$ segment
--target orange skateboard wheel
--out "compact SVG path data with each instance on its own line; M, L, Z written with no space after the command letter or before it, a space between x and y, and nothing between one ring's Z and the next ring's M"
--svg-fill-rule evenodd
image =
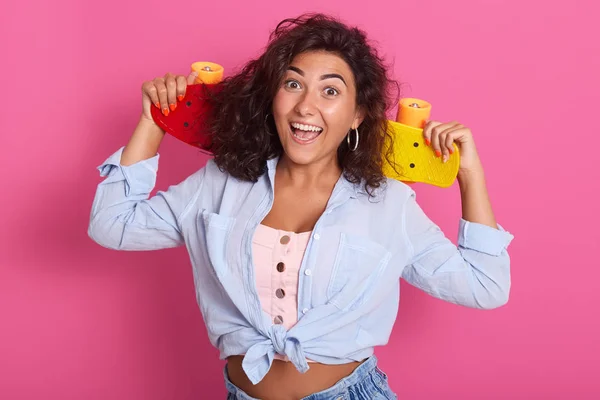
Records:
M428 102L420 99L412 98L405 98L400 100L396 121L405 125L416 128L423 129L426 121L429 119L431 112L431 104Z
M224 70L222 66L218 64L210 62L194 62L191 66L192 71L196 71L198 75L194 83L197 84L216 84L221 82L223 78L223 74Z

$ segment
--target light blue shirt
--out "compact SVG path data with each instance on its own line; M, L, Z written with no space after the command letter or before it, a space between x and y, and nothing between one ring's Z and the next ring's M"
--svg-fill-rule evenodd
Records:
M510 261L506 248L514 237L501 227L497 229L460 219L457 246L453 244L425 214L415 200L415 193L407 184L391 179L370 198L361 186L350 183L342 175L336 184L325 210L316 223L299 271L297 324L287 330L262 310L255 284L252 250L253 233L272 207L274 196L274 178L278 159L267 161L267 172L255 182L241 181L219 170L213 160L180 183L148 197L155 185L159 155L129 166L120 165L122 147L98 168L104 179L98 186L92 208L88 234L97 243L107 248L123 250L151 250L186 245L193 268L197 300L204 318L211 343L219 349L221 358L244 354L243 369L254 384L259 383L269 370L276 352L287 356L300 372L308 370L307 358L324 364L339 364L362 360L372 355L375 346L387 344L396 317L399 303L400 278L438 298L469 307L489 309L501 306L508 301L510 282Z

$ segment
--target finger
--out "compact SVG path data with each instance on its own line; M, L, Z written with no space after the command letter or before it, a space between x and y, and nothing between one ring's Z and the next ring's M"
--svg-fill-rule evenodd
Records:
M440 131L438 136L439 140L440 150L442 154L442 162L445 163L449 158L450 152L446 144L447 142L449 133L456 127L458 123L453 122L440 125L435 128Z
M452 145L454 138L453 131L451 127L440 134L440 143L442 154L442 162L445 163L448 161L449 157L452 152Z
M448 129L446 129L446 130L440 133L439 138L440 145L442 156L442 162L445 164L449 157L449 152L445 144L448 134Z
M440 124L432 128L432 142L435 142L434 150L435 150L437 156L439 157L443 155L443 161L448 159L448 152L444 145L446 134L448 130L453 128L457 123L455 122L446 123Z
M158 94L160 106L162 113L167 117L169 113L169 105L167 93L167 88L163 78L156 78L153 82L155 87Z
M170 110L174 111L177 105L177 86L176 77L170 73L165 76L165 83L167 91L167 98Z
M427 146L433 145L432 144L432 139L433 141L432 134L432 129L442 123L435 121L427 121L423 129L424 140Z
M426 120L423 129L423 133L424 141L427 146L430 146L431 142L431 131L430 127L433 122L434 121L428 120Z
M456 126L448 130L446 138L444 142L445 147L447 148L450 154L453 154L454 150L454 146L453 145L455 141L459 138L464 127L461 123Z
M183 99L185 95L187 86L187 82L186 78L182 75L178 75L176 79L176 88L177 100L179 101L183 100Z
M198 73L197 71L193 71L188 75L187 80L187 84L190 85L194 84L197 77L198 77Z
M431 129L431 140L432 146L437 157L442 156L442 143L440 139L440 135L447 129L453 125L453 123L436 123Z
M146 81L142 86L142 90L145 95L149 98L152 104L156 107L160 109L160 104L158 94L155 86L153 82L151 81Z

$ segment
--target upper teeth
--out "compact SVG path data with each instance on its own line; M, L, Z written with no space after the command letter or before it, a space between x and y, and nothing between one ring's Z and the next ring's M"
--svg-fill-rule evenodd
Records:
M290 125L296 129L298 129L306 131L313 131L318 132L322 131L322 128L316 126L306 125L297 123L293 123Z

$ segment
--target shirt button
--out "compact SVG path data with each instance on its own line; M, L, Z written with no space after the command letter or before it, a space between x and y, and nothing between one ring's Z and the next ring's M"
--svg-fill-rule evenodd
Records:
M279 262L276 267L277 271L280 272L284 272L285 270L285 264L283 262Z
M284 298L285 296L285 292L282 288L276 290L276 297L280 299Z
M317 233L314 234L314 239L317 240L319 240L320 239L320 235Z
M290 241L290 237L286 235L285 235L280 238L280 243L284 245L288 244Z
M283 323L283 317L279 315L274 318L274 323L279 325Z
M308 308L304 308L302 311L303 314L306 314L308 312Z
M313 273L312 272L310 269L306 269L304 273L305 273L305 275L309 276Z

